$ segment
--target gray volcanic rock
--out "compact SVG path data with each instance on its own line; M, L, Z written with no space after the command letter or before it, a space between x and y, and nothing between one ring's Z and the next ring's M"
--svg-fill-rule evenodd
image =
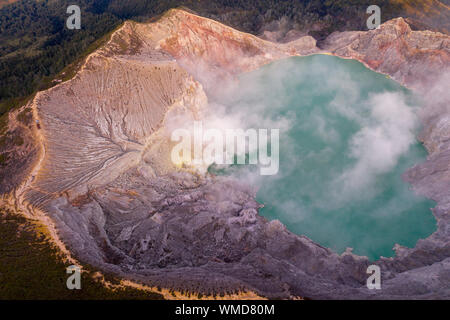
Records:
M82 261L129 279L153 285L208 294L246 289L271 298L289 298L293 297L390 299L395 298L450 298L450 160L448 100L435 96L445 85L439 80L449 72L449 37L438 33L414 31L401 19L390 21L373 31L333 34L324 44L325 49L337 55L362 61L375 70L386 73L423 94L430 93L423 116L424 128L421 138L430 152L427 162L410 169L405 175L417 191L437 201L434 213L438 222L438 231L412 249L397 247L397 257L373 262L382 268L382 290L369 290L366 286L368 259L352 254L350 249L341 256L305 237L292 234L278 221L269 221L258 215L259 204L255 200L255 191L235 180L203 174L175 166L170 160L171 145L166 130L177 116L192 119L201 118L207 104L202 84L252 70L275 59L318 52L313 38L305 37L290 43L277 45L234 30L213 21L173 9L154 24L127 23L113 35L109 43L90 57L74 79L38 94L32 105L42 123L42 156L35 179L16 191L16 205L31 212L40 207L55 224L59 237L76 257Z
M413 31L403 18L397 18L382 24L379 28L365 32L361 31L336 32L330 35L321 45L322 49L341 57L359 60L375 71L390 75L393 79L414 89L429 88L429 85L440 81L440 77L448 72L450 60L450 41L449 36L441 33L428 31Z
M135 280L176 289L207 293L230 292L239 289L253 290L266 296L286 298L292 295L313 296L313 291L326 292L340 283L352 286L359 286L365 282L365 270L368 264L367 259L346 255L341 257L327 249L317 245L305 237L299 237L291 233L278 221L269 222L256 212L260 206L254 199L254 192L237 181L224 178L199 176L184 172L180 172L158 177L149 181L136 170L130 170L110 184L98 191L93 191L78 207L69 203L65 197L56 198L46 208L58 227L61 238L67 241L75 255L92 264L99 265L104 269ZM348 266L340 271L342 262ZM316 278L328 279L316 283Z
M122 56L111 58L99 54L90 57L82 72L69 82L39 94L34 101L39 112L39 117L42 124L42 132L47 142L45 146L46 157L34 183L35 188L27 193L26 198L36 206L49 199L49 195L65 192L72 198L85 193L90 189L113 180L121 173L138 164L149 150L154 147L151 136L160 128L166 114L170 108L178 108L194 114L205 104L206 98L202 93L200 85L173 61L157 60L148 55L133 57ZM159 149L160 157L164 158L164 151ZM165 164L170 165L167 157ZM194 94L198 89L200 94Z

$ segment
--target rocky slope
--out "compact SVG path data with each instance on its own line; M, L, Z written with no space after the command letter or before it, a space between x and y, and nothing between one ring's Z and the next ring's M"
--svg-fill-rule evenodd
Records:
M54 223L59 237L78 259L135 281L177 289L207 293L249 290L271 298L309 297L314 298L450 298L450 147L449 102L445 87L450 65L449 36L426 31L412 31L403 19L391 20L374 31L337 33L330 36L320 49L310 36L285 44L275 44L180 10L171 10L155 23L139 24L128 22L114 34L107 45L90 56L75 78L38 94L30 105L42 128L33 130L37 140L41 142L41 152L37 154L29 177L4 200L33 216L44 212ZM368 259L348 252L338 255L304 237L292 234L278 221L270 222L258 215L259 204L254 200L254 192L240 182L226 178L206 176L174 166L169 159L170 145L166 131L172 118L197 119L207 110L206 92L213 92L223 81L277 59L326 51L347 58L358 59L374 70L388 74L426 96L428 104L423 113L424 130L421 137L430 152L430 159L408 171L404 176L417 190L438 202L434 212L439 224L436 232L413 249L397 248L397 257L375 262L382 267L383 289L374 291L366 289Z

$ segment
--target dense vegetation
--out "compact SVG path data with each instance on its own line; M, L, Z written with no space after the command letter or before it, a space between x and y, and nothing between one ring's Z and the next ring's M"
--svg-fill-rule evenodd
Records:
M415 6L416 0L290 0L164 0L76 0L82 11L82 30L69 30L64 26L68 15L65 10L74 1L62 0L18 0L20 1L2 1L3 6L0 10L0 116L35 91L50 86L49 81L66 66L82 56L94 42L115 28L125 19L143 20L160 14L172 7L184 6L202 15L216 19L246 32L259 33L272 22L282 19L288 20L289 27L307 31L316 38L323 38L332 31L346 29L365 29L365 10L369 4L378 4L382 9L382 19L386 20L401 14L403 2ZM431 3L436 0L426 0Z
M65 27L66 11L69 1L41 1L25 0L0 8L0 103L0 115L15 104L12 98L21 97L26 97L36 90L45 88L48 84L50 79L79 56L96 40L111 30L120 23L120 19L109 13L96 12L94 7L90 6L86 0L78 2L85 4L82 16L83 26L82 30L69 30Z
M80 290L67 290L66 281L70 275L66 274L66 267L71 263L64 263L59 256L58 250L49 242L47 233L45 228L37 223L18 215L12 214L0 208L0 300L9 299L162 299L161 295L125 287L119 287L114 290L106 287L95 277L95 273L85 266L82 274ZM108 281L114 285L119 283L114 277L107 277Z

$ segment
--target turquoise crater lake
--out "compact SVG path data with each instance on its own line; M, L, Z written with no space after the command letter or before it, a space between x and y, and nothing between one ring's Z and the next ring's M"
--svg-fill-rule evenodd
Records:
M402 175L409 167L426 160L426 151L415 137L420 129L416 113L418 102L409 91L384 75L373 72L358 62L325 55L315 55L307 57L295 57L275 62L240 77L238 85L224 92L216 101L226 110L224 115L228 120L243 123L246 128L280 128L280 154L279 173L273 176L262 176L250 166L241 166L225 169L226 174L235 174L258 187L257 200L265 206L259 212L269 220L278 219L291 231L299 235L305 235L321 245L342 253L348 247L352 247L354 253L367 256L374 261L381 256L390 257L394 255L393 247L396 243L408 247L414 247L417 240L428 237L436 228L436 222L430 210L436 203L412 192L410 185L402 181ZM225 172L211 165L210 172L220 174Z

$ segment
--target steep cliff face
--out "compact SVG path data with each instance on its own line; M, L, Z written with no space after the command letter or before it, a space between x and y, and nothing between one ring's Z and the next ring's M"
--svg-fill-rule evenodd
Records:
M274 44L180 10L171 10L157 22L148 24L127 23L113 35L107 45L90 56L75 78L38 94L30 105L42 126L35 133L42 151L31 174L14 193L15 206L33 215L37 207L52 219L60 238L78 259L132 280L166 287L209 293L247 289L269 297L288 298L294 296L318 298L450 298L448 275L450 268L450 194L450 179L448 135L450 129L445 101L434 97L425 110L423 139L432 154L427 162L411 169L406 175L417 190L438 201L438 206L434 211L439 223L438 231L412 249L398 248L398 257L377 261L383 271L383 290L374 292L366 288L366 269L370 262L349 252L338 255L306 238L292 234L278 221L269 222L257 214L259 206L254 199L254 192L235 180L206 176L175 167L169 160L170 144L166 130L168 119L175 115L190 119L201 118L208 107L203 85L217 85L222 80L256 68L275 59L326 51L343 57L358 59L367 65L423 92L423 88L438 88L440 78L447 73L449 66L449 37L438 33L412 31L402 19L390 21L373 31L334 34L326 42L323 50L316 47L314 39L307 37L285 44Z
M204 18L179 10L170 10L157 22L153 24L143 24L137 25L136 30L142 37L149 38L155 41L156 47L170 54L184 67L206 85L214 79L220 80L247 71L253 70L266 63L293 55L302 55L317 52L316 42L311 36L306 36L288 44L278 44L266 41L249 34L243 33L209 19Z
M436 82L441 75L446 71L450 62L450 41L448 35L427 31L413 31L403 18L397 18L383 24L377 29L365 32L338 32L329 36L323 45L323 49L341 57L356 59L364 63L370 68L376 71L390 75L396 80L410 87L418 89L424 87L428 84Z
M391 0L390 2L395 5L400 5L407 16L411 17L418 20L422 23L436 28L440 31L447 33L447 35L450 30L450 7L446 1L430 0Z

